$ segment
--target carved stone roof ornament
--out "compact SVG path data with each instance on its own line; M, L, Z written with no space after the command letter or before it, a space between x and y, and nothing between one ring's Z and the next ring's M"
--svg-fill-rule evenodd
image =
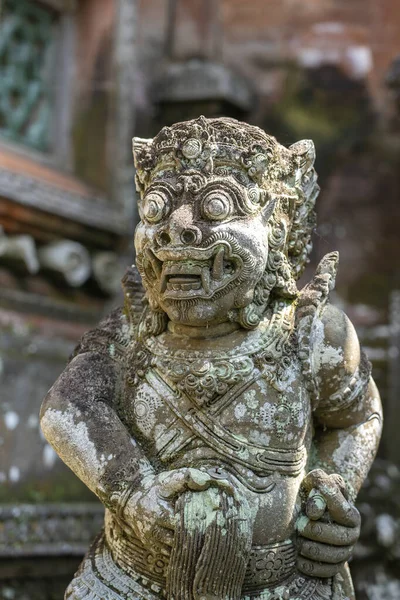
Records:
M158 104L183 106L182 104L192 105L201 102L224 105L232 111L239 111L244 114L250 111L254 103L254 94L247 80L226 66L213 60L190 59L192 60L182 61L169 64L161 76L154 84L154 96Z
M309 284L299 291L296 283L309 256L318 190L312 141L301 141L287 149L258 128L230 119L199 119L164 128L153 140L134 139L140 219L135 236L137 267L129 268L123 280L125 304L83 337L70 362L43 402L41 421L44 434L66 463L106 505L105 529L95 541L66 592L67 600L169 599L342 600L355 598L347 563L360 531L360 516L353 503L376 452L381 430L380 398L348 317L328 302L337 271L338 253L325 255Z

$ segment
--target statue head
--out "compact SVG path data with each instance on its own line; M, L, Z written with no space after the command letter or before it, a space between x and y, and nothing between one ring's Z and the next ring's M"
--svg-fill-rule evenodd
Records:
M257 127L226 118L200 118L163 128L154 139L133 138L140 219L135 236L138 269L141 275L155 329L162 330L167 319L187 325L206 326L228 321L237 321L243 328L256 328L273 299L297 297L296 281L304 269L311 247L311 235L315 220L314 204L319 190L313 165L315 156L313 143L306 139L286 148Z

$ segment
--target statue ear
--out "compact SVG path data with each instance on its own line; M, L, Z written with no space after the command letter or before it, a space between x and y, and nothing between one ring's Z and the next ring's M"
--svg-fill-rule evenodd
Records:
M315 147L313 141L305 139L297 142L290 146L289 149L295 156L296 162L302 176L309 172L313 168L315 160L316 153L315 152Z
M148 176L146 169L148 166L151 145L153 140L152 138L147 139L135 137L132 140L132 145L134 164L136 171L135 179L136 185L136 191L142 196L145 189Z
M152 138L145 139L145 138L134 137L132 140L132 146L134 162L136 169L140 169L141 156L145 153L147 149L149 149L153 141Z

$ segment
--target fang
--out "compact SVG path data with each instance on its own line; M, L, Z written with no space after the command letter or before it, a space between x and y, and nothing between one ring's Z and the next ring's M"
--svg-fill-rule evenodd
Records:
M218 281L222 280L224 272L224 252L225 254L224 248L221 248L216 254L214 260L212 271L212 278Z

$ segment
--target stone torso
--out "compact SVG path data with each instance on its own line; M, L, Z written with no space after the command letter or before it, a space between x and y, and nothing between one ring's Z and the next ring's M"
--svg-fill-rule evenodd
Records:
M281 541L292 534L298 488L306 464L310 442L310 401L301 377L301 367L293 340L293 306L287 305L277 311L253 332L236 331L222 338L199 340L185 339L168 332L146 340L144 344L133 344L128 351L125 386L124 421L135 439L145 448L148 458L161 470L190 466L205 469L217 478L230 477L247 495L253 507L257 507L255 541L264 544ZM282 497L287 508L282 511Z

